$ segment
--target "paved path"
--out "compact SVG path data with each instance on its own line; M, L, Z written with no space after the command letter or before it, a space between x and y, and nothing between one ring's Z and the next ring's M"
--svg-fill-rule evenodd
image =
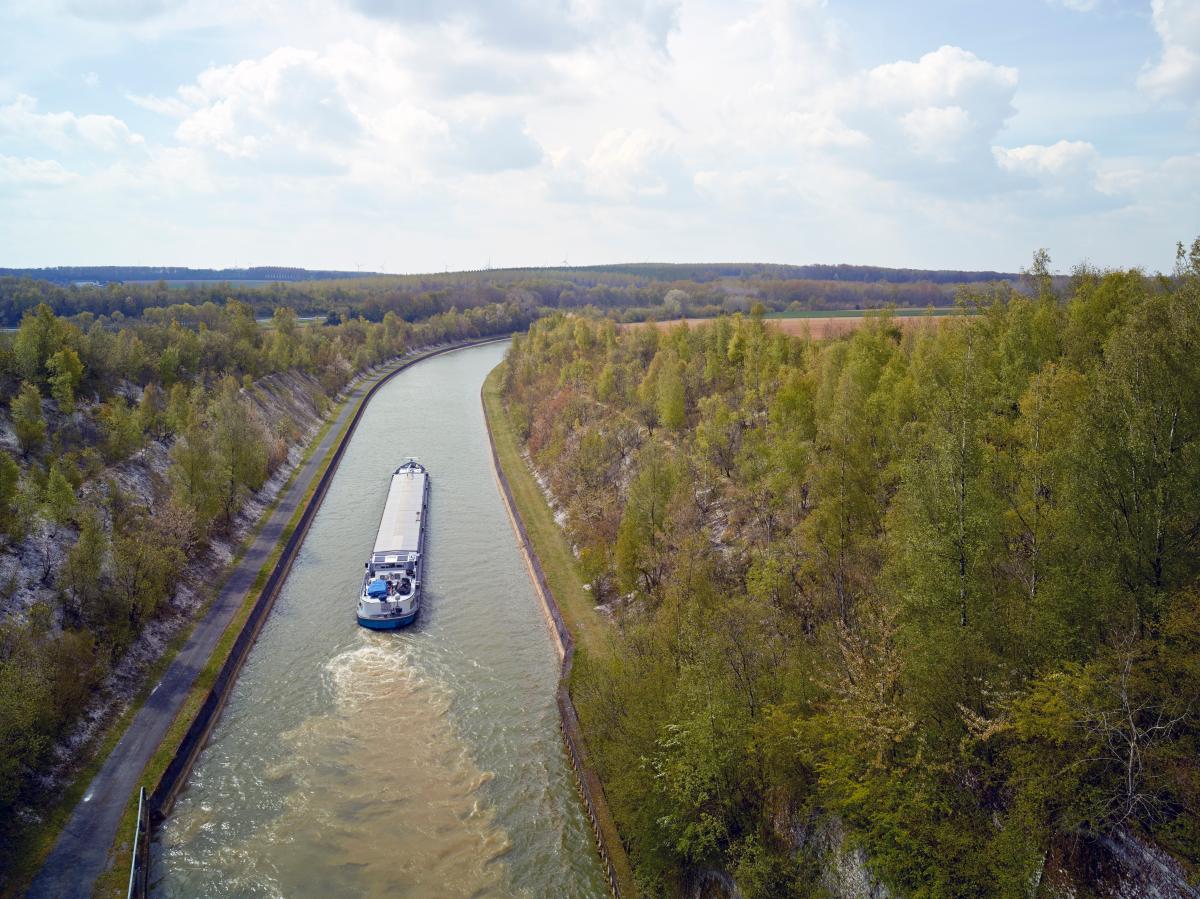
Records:
M334 422L293 481L203 619L199 620L187 641L93 779L28 892L27 899L85 899L92 896L95 879L107 868L108 856L127 803L137 789L142 772L164 738L181 705L237 610L242 606L247 593L293 515L363 394L382 376L398 366L393 364L365 378L350 392Z

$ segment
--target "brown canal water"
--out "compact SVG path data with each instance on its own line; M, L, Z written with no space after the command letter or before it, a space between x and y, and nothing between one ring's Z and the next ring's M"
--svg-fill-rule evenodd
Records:
M558 659L495 484L479 395L484 377L502 358L507 344L492 344L434 357L398 375L376 395L363 416L298 557L209 742L156 842L157 897L524 896L604 897L608 893L560 737L554 696ZM363 562L371 551L391 471L410 454L421 459L432 476L423 609L415 625L401 631L375 632L357 626L354 611Z

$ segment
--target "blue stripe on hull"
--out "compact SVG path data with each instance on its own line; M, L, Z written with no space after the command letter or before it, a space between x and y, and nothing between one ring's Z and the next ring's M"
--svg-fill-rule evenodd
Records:
M356 616L359 624L369 629L384 630L394 629L411 624L416 619L419 610L407 616L385 619L375 619L359 617Z

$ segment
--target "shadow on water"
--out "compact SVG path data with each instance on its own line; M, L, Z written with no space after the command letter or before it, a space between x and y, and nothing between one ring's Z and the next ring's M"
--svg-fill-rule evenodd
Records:
M491 344L428 360L401 374L376 396L359 426L295 565L210 741L155 846L158 896L605 896L607 891L559 736L554 697L558 662L494 484L478 395L484 376L501 358L504 346ZM426 598L419 623L401 633L377 633L356 627L353 611L362 563L372 544L391 469L410 454L421 458L432 476Z

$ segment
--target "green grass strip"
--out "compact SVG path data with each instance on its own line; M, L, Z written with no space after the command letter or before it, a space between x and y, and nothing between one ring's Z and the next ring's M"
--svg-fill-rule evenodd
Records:
M171 761L229 654L256 602L262 588L281 555L284 547L298 524L332 458L333 452L344 437L351 423L348 418L336 440L331 444L326 458L315 472L305 493L288 522L282 530L276 546L260 568L239 609L231 620L205 666L198 675L157 750L143 770L140 782L149 789L158 781ZM125 895L132 850L132 837L137 810L137 794L127 802L111 852L112 865L97 879L93 895L97 897L120 897ZM314 436L288 480L280 489L271 505L264 511L252 532L243 540L229 566L221 585L213 594L214 599L295 481L345 406L344 400L334 405L325 422ZM169 659L165 658L157 674L148 684L157 682L194 627L194 623L182 633ZM122 733L137 712L134 707L120 728ZM96 772L113 746L108 746L95 767Z
M482 392L487 422L495 446L497 459L507 481L520 517L564 621L574 640L577 656L582 653L602 654L610 652L612 645L609 622L597 612L591 592L587 590L576 559L566 536L555 520L553 511L520 451L519 443L500 395L504 362L487 376ZM597 810L597 820L611 858L621 897L636 897L637 890L629 860L610 810L605 806Z
M591 592L585 589L576 558L543 493L522 456L517 438L499 394L503 364L492 371L484 382L483 395L488 421L501 467L507 479L522 520L565 621L575 641L577 652L600 653L608 651L608 624L595 609L595 602Z

